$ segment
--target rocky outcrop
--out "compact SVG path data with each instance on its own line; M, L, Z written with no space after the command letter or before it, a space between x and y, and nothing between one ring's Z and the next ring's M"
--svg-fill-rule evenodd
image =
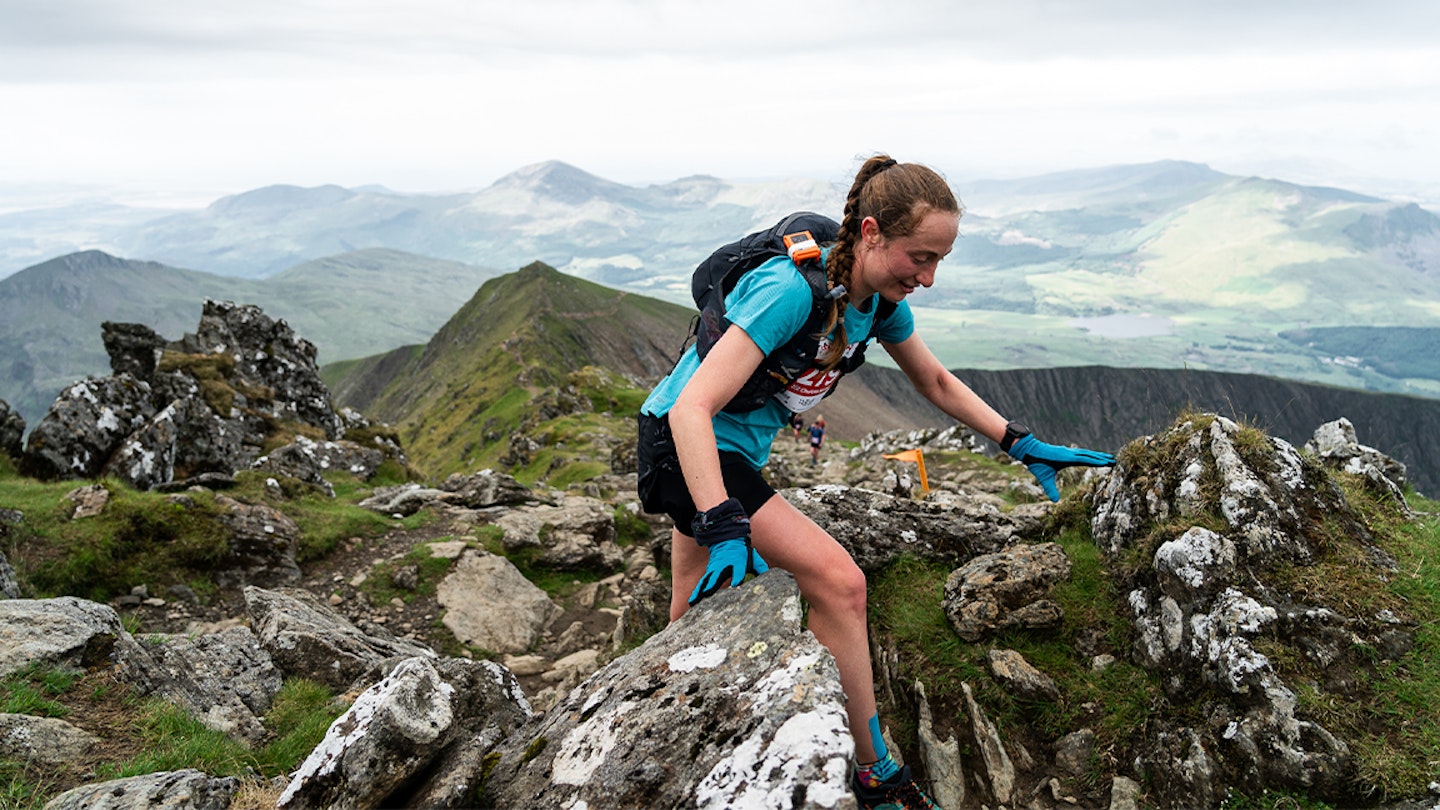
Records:
M22 440L26 427L25 419L18 413L12 410L4 400L0 400L0 453L8 454L12 459L19 459L23 453Z
M64 390L31 433L21 458L24 472L46 479L86 478L112 474L143 490L204 473L230 474L250 467L274 433L311 431L325 440L274 451L266 460L266 468L324 486L323 471L334 464L372 474L386 455L381 448L337 445L345 429L318 374L315 346L295 335L285 322L272 319L253 306L206 300L197 332L169 342L141 324L104 323L102 338L111 357L112 377L81 381Z
M1287 443L1217 416L1203 414L1130 447L1098 493L1091 526L1097 543L1128 578L1124 585L1137 630L1135 659L1159 676L1172 699L1197 702L1203 727L1162 721L1151 730L1142 775L1153 785L1163 806L1214 806L1226 785L1296 791L1331 800L1346 799L1355 763L1348 744L1300 711L1294 685L1287 682L1260 642L1309 667L1309 688L1356 687L1373 661L1356 650L1396 650L1384 637L1396 630L1381 617L1360 613L1342 590L1326 594L1322 582L1301 596L1277 579L1338 565L1351 576L1386 577L1394 563L1372 543L1363 522L1316 464Z
M742 807L855 808L846 773L853 751L834 659L802 626L798 590L788 574L774 570L742 588L717 594L632 652L593 676L537 721L518 730L502 743L481 797L482 806L548 808L640 806L718 808Z
M979 554L994 552L1039 533L1042 517L1049 509L1049 504L1022 506L1005 513L988 504L940 499L919 501L858 487L826 485L802 489L785 490L786 499L842 543L861 568L868 572L878 571L899 555L908 554L936 561L959 564Z
M411 657L434 657L435 653L425 646L399 638L379 625L357 626L320 602L308 592L296 589L269 590L247 586L244 595L252 626L263 647L285 675L309 678L340 691L348 690L355 681L388 659Z
M512 674L497 664L452 659L409 658L399 662L383 679L363 692L331 728L294 775L276 807L296 810L333 808L422 807L470 807L481 759L500 738L530 717L531 712ZM422 782L420 789L411 788L402 786Z

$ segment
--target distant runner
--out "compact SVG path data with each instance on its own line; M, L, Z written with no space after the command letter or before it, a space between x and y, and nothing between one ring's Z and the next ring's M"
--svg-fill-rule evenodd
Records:
M825 421L823 416L820 416L810 427L808 431L809 435L810 452L812 459L812 465L818 464L818 458L819 452L823 443L825 432Z

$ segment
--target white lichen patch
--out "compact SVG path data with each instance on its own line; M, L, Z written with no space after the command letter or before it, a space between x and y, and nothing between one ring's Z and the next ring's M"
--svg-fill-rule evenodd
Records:
M624 725L623 718L637 707L638 703L626 700L610 710L592 717L578 725L569 732L559 746L552 763L551 779L553 783L578 786L586 784L619 741L619 729Z
M796 790L803 784L807 800L816 806L835 807L851 795L846 776L846 765L853 755L854 745L846 724L846 714L837 704L828 703L787 719L767 741L767 728L759 728L738 745L707 774L696 788L695 806L699 808L787 808L792 806Z
M724 663L728 655L728 651L718 645L712 643L699 647L689 647L681 650L672 655L667 662L671 671L678 672L690 672L696 669L712 669Z
M798 688L802 677L820 661L820 654L816 652L796 655L783 668L774 670L756 683L746 696L757 715L766 715L772 711L775 703L803 699L804 690Z

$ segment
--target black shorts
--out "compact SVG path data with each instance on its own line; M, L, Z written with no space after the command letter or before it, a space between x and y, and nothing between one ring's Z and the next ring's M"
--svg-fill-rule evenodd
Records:
M643 510L650 513L662 513L670 516L679 530L688 535L697 510L682 474L667 418L651 416L642 412L638 419L637 459L638 465L637 488ZM722 479L728 494L738 500L748 515L753 515L776 493L759 471L750 466L742 454L726 451L719 451Z

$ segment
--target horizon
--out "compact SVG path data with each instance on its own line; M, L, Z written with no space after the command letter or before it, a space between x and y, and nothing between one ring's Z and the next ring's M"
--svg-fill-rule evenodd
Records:
M220 200L268 188L281 187L311 189L335 186L351 191L377 191L404 196L423 196L479 193L507 177L531 168L552 163L566 165L606 181L634 188L664 186L690 177L709 176L733 185L780 183L793 180L832 182L843 188L850 177L823 177L799 174L743 177L722 177L695 171L665 179L634 181L609 177L559 157L516 166L497 175L483 186L460 188L400 189L373 182L351 185L329 182L310 184L278 182L248 188L181 191L109 187L99 184L17 183L0 180L0 215L57 208L68 205L105 202L138 209L179 212L200 210ZM947 177L951 185L1028 180L1050 175L1090 172L1171 162L1201 165L1223 174L1272 180L1301 186L1335 188L1377 197L1392 202L1413 202L1440 213L1440 184L1428 193L1420 185L1405 189L1386 189L1387 180L1370 177L1370 185L1347 185L1342 181L1328 181L1322 177L1307 179L1276 173L1230 171L1204 162L1174 158L1162 158L1151 161L1057 168L1036 174Z

